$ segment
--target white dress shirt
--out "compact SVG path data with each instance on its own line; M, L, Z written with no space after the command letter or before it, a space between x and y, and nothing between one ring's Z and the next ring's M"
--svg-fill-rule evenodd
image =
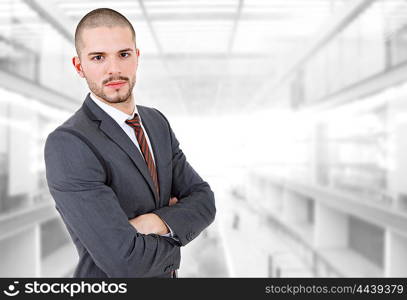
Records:
M144 132L154 163L155 163L154 154L147 132L144 127L142 123L141 117L138 112L136 104L134 107L133 113L129 115L114 107L105 103L98 99L96 97L91 91L90 93L90 98L103 110L114 120L118 123L118 124L129 137L135 145L140 152L142 157L144 158L137 140L134 128L133 128L124 122L129 119L133 119L135 112L139 115L140 121L141 126ZM165 234L162 236L166 236L175 238L173 232L166 222L164 220L162 221L166 224L170 231L170 233Z

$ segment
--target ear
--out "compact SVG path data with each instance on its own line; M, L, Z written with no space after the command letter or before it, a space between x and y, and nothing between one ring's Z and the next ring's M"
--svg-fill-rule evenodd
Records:
M139 62L140 51L137 47L136 49L136 70L137 70Z
M80 76L83 78L84 78L84 74L82 68L82 66L80 60L78 56L76 56L72 58L72 62L76 71L79 75Z

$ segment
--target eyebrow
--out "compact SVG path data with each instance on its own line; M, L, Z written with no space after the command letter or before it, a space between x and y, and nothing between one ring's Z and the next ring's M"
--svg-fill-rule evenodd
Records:
M118 53L125 52L133 52L133 49L129 48L125 48L127 49L122 49L118 51ZM88 53L88 56L97 55L105 54L105 52L92 52Z

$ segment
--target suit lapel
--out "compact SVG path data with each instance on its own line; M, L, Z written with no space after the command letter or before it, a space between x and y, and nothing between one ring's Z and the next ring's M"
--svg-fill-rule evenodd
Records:
M159 202L158 196L156 194L153 182L144 159L132 141L122 129L108 114L95 104L88 94L82 107L87 115L93 120L97 120L101 121L99 127L103 132L125 152L131 159L146 181L149 185L150 189L154 196L156 207Z

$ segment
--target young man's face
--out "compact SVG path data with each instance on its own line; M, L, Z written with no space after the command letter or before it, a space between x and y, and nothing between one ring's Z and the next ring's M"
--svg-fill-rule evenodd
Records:
M139 50L135 46L135 42L132 37L131 31L128 27L118 26L113 27L100 27L88 29L84 29L81 36L82 41L80 53L80 58L76 57L73 58L73 63L79 75L85 78L91 91L97 96L110 103L118 103L127 101L131 95L136 79L136 74L138 63Z

